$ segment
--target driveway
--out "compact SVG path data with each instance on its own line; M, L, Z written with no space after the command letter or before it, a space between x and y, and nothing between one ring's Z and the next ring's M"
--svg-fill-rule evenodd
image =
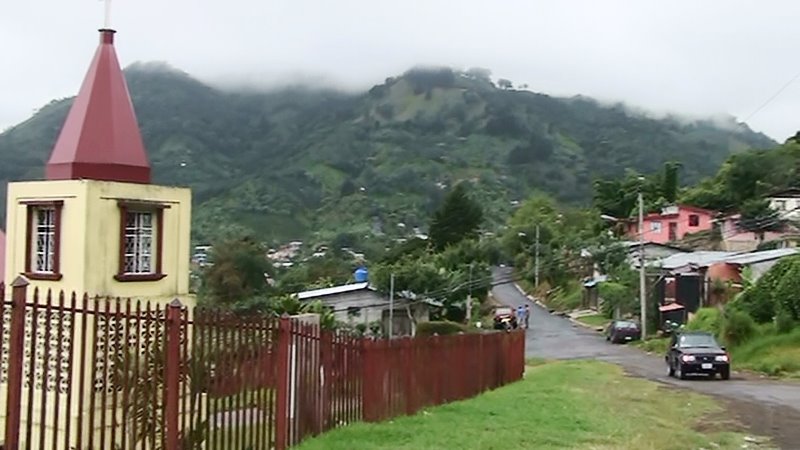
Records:
M497 300L508 305L531 304L530 328L527 332L526 343L526 356L553 359L596 359L620 365L630 374L680 388L684 388L718 397L726 401L738 418L756 433L771 436L784 448L800 449L800 383L780 382L764 379L746 379L741 374L733 373L730 381L712 380L680 380L668 377L662 355L649 355L638 349L608 343L600 333L574 324L566 318L549 314L547 310L532 302L518 290L514 283L496 285L491 292ZM507 271L500 269L495 272L496 278L509 279Z

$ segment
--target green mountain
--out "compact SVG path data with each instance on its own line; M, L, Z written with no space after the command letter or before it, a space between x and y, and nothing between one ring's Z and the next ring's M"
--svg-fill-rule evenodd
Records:
M724 127L712 121L683 121L676 118L653 119L630 111L622 104L604 105L585 97L559 98L511 88L504 80L497 88L483 70L414 69L360 94L307 87L291 87L268 92L219 90L161 64L135 64L125 71L157 183L192 186L195 200L195 241L207 241L223 233L249 230L264 241L314 237L321 239L344 238L341 243L370 232L398 235L417 226L424 227L449 186L464 179L474 183L473 192L484 206L490 225L502 223L515 202L539 189L567 202L587 202L594 177L621 175L628 167L645 173L659 170L666 160L683 162L682 182L693 182L714 173L729 154L749 148L773 148L774 141L730 119ZM30 119L0 134L0 179L4 213L5 181L39 178L72 99L62 99L46 105Z

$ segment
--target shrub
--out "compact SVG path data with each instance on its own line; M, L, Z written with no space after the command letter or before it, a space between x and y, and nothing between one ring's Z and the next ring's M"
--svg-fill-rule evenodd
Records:
M420 323L417 327L416 337L424 337L431 336L435 334L440 335L448 335L457 334L461 332L465 333L470 332L470 328L467 326L459 323L448 321L432 321Z
M732 306L746 312L758 323L765 323L772 322L775 316L778 302L782 304L781 299L786 298L795 299L791 294L787 297L778 292L778 288L781 283L796 264L797 257L783 258L765 274L752 286L748 288L743 292L732 302Z
M734 347L742 344L749 340L756 332L756 322L746 313L735 309L726 312L722 321L721 332L721 337L728 346Z
M629 287L621 283L615 282L605 282L599 284L599 295L602 300L602 313L608 318L612 318L615 310L618 306L622 314L635 312L637 310L639 303L635 295Z
M775 323L776 331L781 334L789 333L796 327L796 322L793 317L789 313L782 309L781 309L776 316Z
M777 285L774 294L776 309L789 315L793 321L800 319L800 259L795 258L791 258L789 268L784 273Z
M729 308L737 309L747 313L758 323L768 323L773 320L775 313L775 308L772 291L760 285L756 285L744 291L733 301L729 303Z
M700 308L694 316L686 325L685 329L692 331L705 331L713 333L716 336L720 336L721 329L722 315L719 309L715 308Z

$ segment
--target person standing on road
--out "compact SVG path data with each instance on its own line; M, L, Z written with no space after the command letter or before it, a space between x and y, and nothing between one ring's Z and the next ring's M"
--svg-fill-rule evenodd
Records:
M525 304L525 318L524 316L525 328L528 329L529 327L530 310L530 306L529 304Z
M519 305L517 308L517 314L518 326L521 327L525 324L527 328L527 325L526 310L524 305Z

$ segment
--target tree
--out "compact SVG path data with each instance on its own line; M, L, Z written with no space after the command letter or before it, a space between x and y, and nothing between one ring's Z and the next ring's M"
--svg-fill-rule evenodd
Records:
M756 322L761 323L771 322L774 318L783 294L779 295L778 290L779 286L785 277L791 272L794 267L797 257L782 258L778 263L773 266L750 287L743 291L732 303L734 308L743 310L751 316Z
M513 84L510 80L501 78L502 79L498 79L498 87L505 90L513 88Z
M679 183L678 174L681 164L677 162L667 162L664 166L664 177L662 191L663 196L668 203L674 203L676 202Z
M474 79L486 82L491 83L491 70L484 68L474 67L466 70L466 75Z
M774 295L777 310L786 314L794 321L800 320L800 295L797 294L800 292L800 259L796 258L792 258L788 263L788 268L777 285Z
M483 212L481 207L469 197L465 183L458 183L446 196L443 204L435 213L431 222L429 235L433 248L437 250L442 250L465 239L475 237L483 221Z
M785 220L783 220L778 212L769 207L769 200L761 199L745 200L740 209L740 218L737 224L741 229L761 235L765 232L770 231L781 231L785 225Z
M266 257L261 245L254 240L248 237L239 239L220 242L213 246L212 255L214 264L207 269L204 275L204 283L202 293L205 300L214 304L233 306L238 302L246 301L254 296L270 292L271 288L267 280L273 273L273 267Z

